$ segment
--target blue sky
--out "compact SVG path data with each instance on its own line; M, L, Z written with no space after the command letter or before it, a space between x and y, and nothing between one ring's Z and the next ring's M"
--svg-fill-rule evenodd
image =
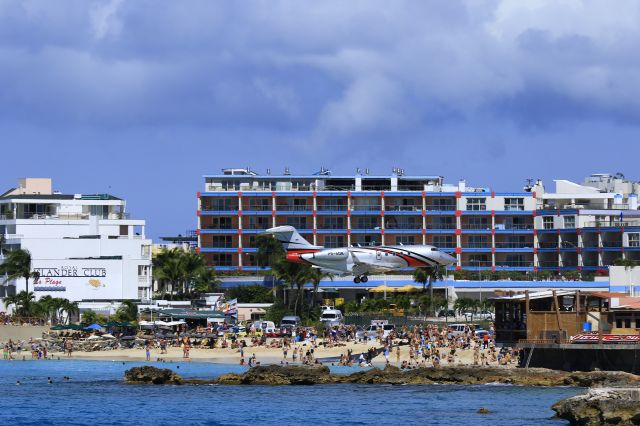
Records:
M580 181L591 172L622 172L637 181L640 131L640 2L559 0L549 1L307 1L24 1L0 0L0 130L2 149L2 186L10 188L19 176L53 177L55 188L67 192L109 192L127 199L133 216L147 220L147 234L154 238L195 228L196 192L203 188L202 175L217 173L223 168L249 166L258 171L291 169L293 173L311 173L324 166L340 174L352 174L358 166L386 175L397 165L410 174L438 174L453 182L464 177L470 185L489 186L496 190L519 190L527 178L542 178L550 190L554 177Z

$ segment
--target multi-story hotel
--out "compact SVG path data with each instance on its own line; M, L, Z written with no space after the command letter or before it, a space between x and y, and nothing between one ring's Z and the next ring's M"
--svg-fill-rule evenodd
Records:
M556 192L547 194L541 181L515 192L496 192L484 187L468 187L464 181L448 185L441 176L406 176L400 168L390 176L374 176L365 171L352 176L334 176L324 169L314 175L291 175L287 169L283 175L259 174L248 169L224 169L221 175L206 175L204 192L198 192L198 249L217 270L255 271L255 236L273 226L292 225L313 244L329 247L377 244L431 244L457 256L456 270L516 270L520 271L567 270L597 271L604 269L618 258L640 259L640 214L637 201L640 185L626 180L621 176L591 175L582 185L562 180L556 181Z
M51 179L26 178L18 180L18 186L0 195L0 233L5 239L1 248L0 263L8 250L20 248L29 250L32 256L32 268L40 274L40 279L29 283L29 291L33 291L37 298L47 295L79 301L81 310L88 308L104 313L112 309L111 302L127 299L149 299L151 289L151 241L145 238L145 220L131 220L125 210L126 201L107 194L64 194L53 191ZM25 289L24 278L3 283L0 287L0 298Z

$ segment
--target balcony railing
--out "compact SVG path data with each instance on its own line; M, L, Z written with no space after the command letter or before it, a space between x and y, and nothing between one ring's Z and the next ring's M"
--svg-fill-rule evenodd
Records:
M426 229L440 229L442 230L447 229L456 229L456 225L454 224L441 224L427 223Z
M522 224L496 223L495 227L496 229L513 230L529 230L533 229L533 224Z
M490 230L491 228L491 224L489 223L476 224L468 223L461 223L462 229L481 230Z
M552 249L558 248L559 245L557 241L555 242L538 242L538 248L550 248L548 249L554 248Z
M490 242L486 242L484 243L469 243L463 244L463 248L467 248L486 249L491 249L491 246Z
M389 206L385 206L385 210L390 211L414 211L414 212L418 211L422 211L422 207L421 206L409 205L387 205Z
M490 267L492 266L492 262L490 261L463 261L462 263L462 267Z
M313 209L312 206L306 205L291 205L285 204L287 205L277 205L277 210L280 211L310 211Z
M604 220L600 221L586 222L584 227L593 227L597 228L604 227L631 227L635 226L636 227L640 226L640 221L607 221Z
M449 242L443 243L434 242L430 244L438 248L445 249L451 249L456 248L456 243L452 242Z
M385 229L404 229L415 230L422 229L422 225L416 224L405 224L402 223L398 224L387 224L385 225Z
M251 205L245 208L244 209L244 210L249 211L271 211L272 209L272 205Z
M429 211L455 211L456 209L456 205L454 204L444 204L446 205L440 204L427 204L426 206L426 210Z
M380 211L381 209L381 205L354 205L352 208L353 211Z
M495 245L496 248L533 248L533 242L496 242Z
M622 247L622 242L618 241L603 241L602 243L602 247L609 248L617 248Z
M524 261L526 260L518 261L504 261L496 260L496 267L533 267L533 262L531 261Z
M324 204L319 206L318 205L318 210L321 211L347 211L347 205L339 204L332 205L328 204Z

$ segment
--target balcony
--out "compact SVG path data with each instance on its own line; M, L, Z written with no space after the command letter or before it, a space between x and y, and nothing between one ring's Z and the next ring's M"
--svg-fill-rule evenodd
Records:
M406 224L401 223L397 224L387 224L385 225L385 229L390 230L396 229L415 230L420 230L422 229L422 225L416 224Z
M417 212L421 212L422 210L421 206L409 205L387 205L389 206L385 206L385 210L388 211L398 211Z
M464 268L465 267L492 267L492 262L490 261L477 261L473 260L471 261L463 261L461 266Z
M533 247L533 242L496 242L495 245L496 248L517 249L532 249Z
M352 211L374 211L379 212L383 206L379 205L355 205L352 207Z
M324 204L319 206L318 207L318 211L347 211L347 205L341 204L336 204L332 205L328 204Z
M244 210L249 211L271 211L272 209L272 205L255 205L251 206L251 205L246 208L244 208Z
M454 204L427 204L426 206L426 210L429 211L455 211L456 209L456 205Z
M476 249L491 249L491 246L490 242L481 243L473 242L472 243L468 243L464 244L463 242L463 249L467 248Z
M509 267L528 268L532 268L533 266L533 261L522 260L518 261L504 261L496 260L496 267Z
M598 221L586 222L585 223L584 227L591 228L614 227L622 228L623 227L640 227L640 221L623 221L615 220L611 221L602 220Z
M444 223L427 223L426 229L448 230L454 230L456 229L456 225L452 223L450 224Z
M287 205L277 205L277 211L309 211L313 210L313 207L308 205L291 205L285 204Z
M489 223L478 224L462 223L461 225L462 229L477 230L491 230L491 224Z
M437 242L432 242L431 245L441 249L455 249L456 247L456 243L452 242L439 243Z

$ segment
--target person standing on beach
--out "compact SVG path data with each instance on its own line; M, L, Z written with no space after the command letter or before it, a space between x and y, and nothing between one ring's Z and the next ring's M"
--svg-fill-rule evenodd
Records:
M148 341L145 348L146 352L146 361L150 361L151 359L151 347L149 342Z
M72 339L67 339L64 344L64 347L67 353L67 356L70 357L72 356L73 346L73 342L70 340Z
M399 363L400 363L401 354L400 351L400 347L398 344L396 351L396 362Z

